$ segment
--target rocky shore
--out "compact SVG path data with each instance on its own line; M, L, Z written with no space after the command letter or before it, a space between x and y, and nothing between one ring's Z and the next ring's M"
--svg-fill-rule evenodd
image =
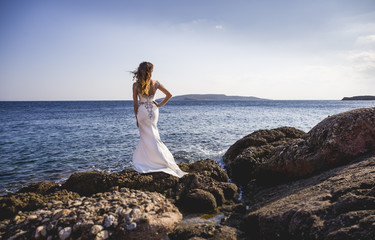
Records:
M163 239L175 229L182 219L182 214L199 213L217 214L218 208L228 208L236 204L237 186L229 181L227 174L215 160L206 159L190 164L180 164L181 169L190 173L181 179L164 173L141 174L129 169L116 173L109 174L102 172L85 172L72 174L66 182L61 185L51 182L34 183L21 189L16 193L0 197L0 213L1 218L0 229L0 235L2 239ZM181 239L181 235L192 229L180 227L170 239ZM214 226L216 230L210 233L210 228L206 228L206 235L216 235L222 232L222 226ZM225 227L223 231L229 232L232 237L237 234L237 228Z
M51 182L34 183L21 189L16 193L0 197L0 239L186 239L366 239L375 239L375 107L350 111L326 118L307 133L291 127L255 131L234 143L222 157L226 165L226 170L222 169L216 161L208 159L189 164L179 164L181 169L189 173L180 179L163 173L140 174L130 169L116 173L86 172L72 174L68 180L61 185ZM202 221L186 221L193 213Z

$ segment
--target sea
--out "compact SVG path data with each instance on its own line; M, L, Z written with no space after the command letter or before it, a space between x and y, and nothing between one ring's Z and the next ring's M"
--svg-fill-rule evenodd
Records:
M30 183L47 180L62 183L73 173L85 171L96 170L107 172L118 172L128 168L132 168L132 156L139 140L139 134L134 115L132 101L26 101L24 102L0 102L0 195L14 192ZM375 107L375 101L303 100L280 100L256 101L170 101L160 109L158 126L161 138L172 153L177 162L186 162L190 163L202 159L211 158L222 164L222 156L231 145L241 138L259 129L269 129L285 126L291 126L307 132L326 117L342 112L358 108Z

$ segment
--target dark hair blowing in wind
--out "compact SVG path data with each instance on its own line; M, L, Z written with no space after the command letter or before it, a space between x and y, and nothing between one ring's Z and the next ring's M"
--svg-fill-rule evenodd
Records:
M143 95L147 95L149 94L150 84L151 77L153 69L153 64L149 62L143 62L139 65L138 69L132 72L134 76L133 75L133 80L135 80L138 84L136 85L138 85L137 89L139 93Z

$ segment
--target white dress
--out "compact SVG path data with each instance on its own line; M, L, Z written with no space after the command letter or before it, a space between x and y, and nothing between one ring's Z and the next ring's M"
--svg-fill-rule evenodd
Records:
M176 163L172 154L171 153L161 140L158 131L157 124L159 113L158 107L153 103L154 95L149 96L145 96L138 94L139 104L137 116L140 135L140 141L133 155L133 164L136 171L141 173L160 172L164 172L180 178L187 173L181 170Z

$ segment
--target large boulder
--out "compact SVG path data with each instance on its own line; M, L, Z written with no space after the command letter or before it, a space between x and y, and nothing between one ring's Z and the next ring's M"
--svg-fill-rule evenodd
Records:
M375 153L362 157L352 164L335 168L306 179L299 180L267 188L262 187L244 194L244 198L249 210L242 227L246 231L249 238L254 239L323 239L369 239L375 239Z
M210 211L214 210L217 206L216 200L214 196L209 192L201 189L192 189L185 194L180 201L180 203L184 208L189 210L191 212L203 212Z
M266 130L259 130L248 135L239 140L231 146L223 156L223 159L226 165L226 168L231 179L237 183L244 185L250 180L254 178L254 172L257 167L267 160L268 157L274 148L294 139L298 139L304 136L305 132L292 127L281 127L276 129Z
M302 139L297 139L286 143L276 148L268 155L268 159L261 164L256 170L255 174L258 182L268 184L276 184L282 181L308 176L327 169L347 163L354 158L370 151L375 150L375 108L365 108L350 111L331 116L325 119L308 132Z
M90 172L84 172L76 173L72 174L62 186L62 188L79 193L81 195L85 195L87 196L95 193L108 191L113 185L114 180L112 176L108 173L96 171Z
M152 240L161 239L169 233L172 232L182 219L182 215L175 206L159 193L151 192L145 192L123 188L119 191L98 193L89 197L81 197L73 201L66 202L52 208L47 206L34 211L20 213L12 219L0 223L1 230L0 238L5 239L17 238L18 239L109 239L139 239Z

